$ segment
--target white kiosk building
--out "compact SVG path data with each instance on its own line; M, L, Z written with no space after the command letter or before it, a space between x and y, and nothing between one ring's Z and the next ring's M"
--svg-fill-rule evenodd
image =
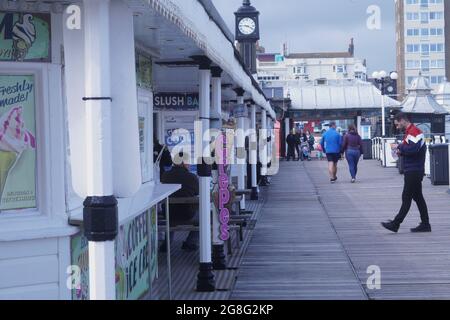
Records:
M0 146L1 190L0 213L0 299L138 299L148 296L157 267L157 204L179 189L180 185L158 185L153 163L153 136L164 142L172 119L202 122L203 134L215 120L221 126L222 115L229 111L221 105L237 98L234 89L240 88L244 99L251 105L250 124L255 127L256 113L265 130L275 118L275 114L259 87L236 56L234 40L210 0L146 0L18 1L0 0ZM197 291L214 290L214 274L212 270L211 242L220 247L221 243L214 232L211 238L211 223L217 228L216 217L211 222L210 167L200 164L200 252ZM155 96L198 96L198 110L166 110L159 105L154 109ZM271 149L264 145L262 150Z

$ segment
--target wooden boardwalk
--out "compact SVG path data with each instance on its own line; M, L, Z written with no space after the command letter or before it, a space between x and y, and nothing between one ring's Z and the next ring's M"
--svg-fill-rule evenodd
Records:
M392 218L399 209L403 177L394 169L382 168L377 161L370 160L361 162L359 181L352 185L345 161L340 163L339 183L333 185L329 183L325 161L282 163L280 171L264 195L267 200L263 207L247 251L239 269L231 299L446 299L450 299L450 196L446 192L448 187L433 187L427 178L424 182L424 193L428 203L433 230L432 234L410 234L409 229L419 223L419 214L414 204L412 210L398 234L393 234L381 228L380 222ZM366 285L369 275L366 269L371 266L378 266L381 271L381 290L371 290Z

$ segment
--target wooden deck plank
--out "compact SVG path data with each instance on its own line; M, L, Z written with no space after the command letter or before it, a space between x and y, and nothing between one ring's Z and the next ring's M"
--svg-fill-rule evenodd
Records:
M260 219L240 268L237 281L231 298L236 299L414 299L450 299L450 197L446 192L449 187L433 187L428 179L424 179L424 193L428 203L433 232L429 234L411 234L409 228L416 226L419 221L418 211L414 203L411 212L398 234L392 234L380 227L380 222L392 218L399 209L404 178L394 168L382 168L377 161L362 161L360 168L360 176L357 184L351 184L346 163L340 162L339 182L330 185L325 162L314 161L305 163L282 163L280 173L273 178L272 184L264 196L268 199L261 212ZM366 285L368 277L367 268L373 265L379 266L381 270L381 290L369 290Z

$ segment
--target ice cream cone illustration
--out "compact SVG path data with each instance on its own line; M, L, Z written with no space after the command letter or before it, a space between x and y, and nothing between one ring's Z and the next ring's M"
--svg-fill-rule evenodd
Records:
M3 193L4 189L9 174L22 153L27 149L36 149L36 144L35 137L27 130L25 128L25 124L22 117L22 107L18 106L11 109L0 117L0 200Z
M17 159L18 155L14 152L4 151L0 151L0 195L4 194L3 193L3 190L10 170L14 165Z
M33 16L30 14L25 14L20 21L15 23L12 31L13 33L13 56L16 61L23 61L26 57L30 48L33 44L36 38L36 31L35 26L33 23Z

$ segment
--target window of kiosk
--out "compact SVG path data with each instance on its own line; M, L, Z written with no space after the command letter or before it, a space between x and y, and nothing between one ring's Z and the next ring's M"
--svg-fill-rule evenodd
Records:
M153 132L153 118L152 96L151 92L139 89L138 91L138 95L139 139L139 144L141 159L141 164L142 180L144 184L153 180L153 140L152 136Z
M153 165L153 104L152 81L152 72L153 68L152 63L152 59L146 54L140 50L136 50L135 56L136 60L136 83L138 87L138 115L139 137L139 142L141 166L142 180L143 184L153 181L154 172Z
M43 159L48 157L48 151L43 142L51 139L45 139L40 137L47 137L48 131L44 124L46 119L43 115L48 113L49 96L45 89L50 76L49 69L45 69L45 63L51 62L51 13L27 13L8 11L0 11L0 217L28 214L38 214L37 209L45 210L44 202L39 206L38 185L42 188L48 182Z
M36 117L40 98L39 95L40 91L38 86L39 78L35 72L0 72L0 216L21 213L34 213L38 207L37 194L38 170L38 134L36 126L37 121Z
M191 155L191 159L190 171L197 175L197 167L194 163L193 159L194 143L194 135L195 123L198 119L199 115L198 93L155 93L154 98L154 108L157 113L158 133L158 139L160 143L165 145L171 153L175 150L177 152L183 151L186 154Z

